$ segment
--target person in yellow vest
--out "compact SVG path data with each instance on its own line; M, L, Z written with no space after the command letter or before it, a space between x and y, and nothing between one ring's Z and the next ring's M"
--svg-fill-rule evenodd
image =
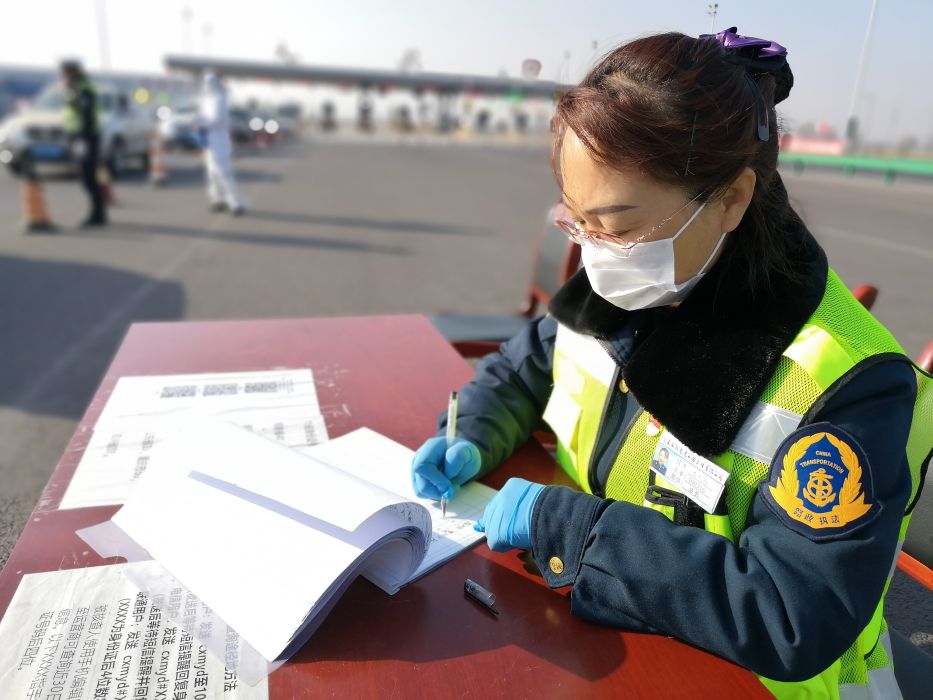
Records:
M674 32L644 37L613 50L556 104L553 167L565 207L558 223L581 247L583 267L554 295L548 313L483 361L461 392L457 440L448 448L443 436L446 419L412 459L412 485L425 498L454 498L459 486L496 468L536 430L549 427L557 437L556 457L582 490L509 479L477 523L492 550L528 549L551 587L572 585L571 612L602 624L675 637L751 669L780 698L898 697L882 603L933 446L930 379L913 366L893 337L852 297L791 205L777 168L778 138L775 105L787 97L794 83L785 48L775 42L739 35L732 29L694 39Z
M69 60L62 63L61 72L67 90L64 120L64 127L69 136L73 153L79 163L81 181L90 198L91 211L81 225L86 228L107 225L107 215L103 191L98 180L98 168L100 156L100 140L97 113L97 90L78 62Z

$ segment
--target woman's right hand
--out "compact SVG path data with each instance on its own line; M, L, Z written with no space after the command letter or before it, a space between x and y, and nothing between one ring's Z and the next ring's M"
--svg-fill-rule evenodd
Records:
M445 437L435 437L428 440L415 452L412 462L412 484L418 497L436 500L453 497L458 489L478 474L481 466L481 456L478 448L473 443L458 437L448 449Z

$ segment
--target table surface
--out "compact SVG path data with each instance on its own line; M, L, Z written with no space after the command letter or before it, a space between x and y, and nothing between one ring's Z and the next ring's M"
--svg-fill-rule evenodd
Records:
M632 697L771 697L752 674L730 663L667 637L623 632L585 622L570 615L569 589L549 590L526 553L493 553L482 543L390 597L361 578L352 584L308 644L268 680L271 700L319 696L323 692L352 697L510 697L540 694L550 697L605 695ZM123 559L99 559L75 534L75 530L108 520L118 507L56 510L110 393L120 376L304 368L311 368L331 438L365 425L413 449L434 432L436 416L445 407L447 394L470 378L472 370L422 316L376 316L372 317L136 324L131 328L51 478L0 577L0 616L6 609L22 574L115 563ZM512 475L546 483L568 483L565 474L533 440L484 481L497 489ZM501 616L494 616L463 597L463 582L468 576L495 592Z

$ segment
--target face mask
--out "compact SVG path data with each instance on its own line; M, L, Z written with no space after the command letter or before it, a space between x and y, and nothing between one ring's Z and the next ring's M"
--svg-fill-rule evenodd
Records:
M722 234L714 249L698 273L681 284L675 284L675 267L674 242L686 229L706 206L704 202L673 237L655 241L649 241L638 243L627 249L611 250L597 244L587 244L583 246L581 257L593 290L600 296L616 306L628 310L642 309L669 305L685 298L706 273L706 268L719 250L726 234Z

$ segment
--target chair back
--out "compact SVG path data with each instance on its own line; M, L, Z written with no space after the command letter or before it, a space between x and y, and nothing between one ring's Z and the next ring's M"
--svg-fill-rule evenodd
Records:
M529 301L523 312L527 315L534 315L538 308L546 306L557 291L580 266L580 246L572 242L561 229L554 224L554 212L553 207L548 213L539 239L535 258L533 275Z
M911 525L904 544L904 550L928 569L933 569L933 472L929 469L933 456L931 454L925 467L920 471L924 482L913 506ZM933 341L930 341L921 353L916 362L919 367L929 374L933 374ZM927 384L924 391L933 391L933 385ZM933 424L927 428L933 432Z
M851 291L853 295L867 310L871 310L878 296L878 289L872 285L866 284L862 284Z
M933 374L933 340L930 340L921 353L917 361L917 365L921 367L925 371L930 374Z

